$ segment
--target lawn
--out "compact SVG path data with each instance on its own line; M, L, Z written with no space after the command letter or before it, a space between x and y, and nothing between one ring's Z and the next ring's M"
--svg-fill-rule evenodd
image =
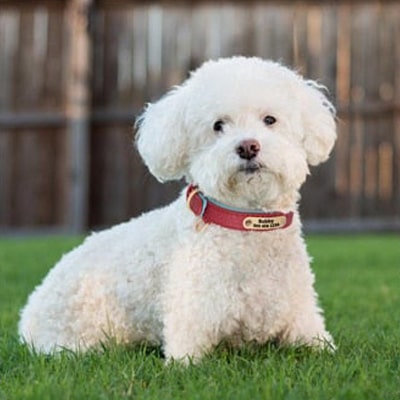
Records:
M61 254L80 242L78 238L0 239L0 400L25 399L51 400L78 399L150 399L159 400L256 399L289 400L362 399L381 400L400 399L400 236L383 235L379 236L312 236L307 241L310 252L314 257L314 268L317 278L316 284L325 313L328 327L335 338L339 350L334 354L313 352L307 349L278 348L272 345L249 346L239 351L219 349L198 365L185 368L175 364L165 365L158 348L110 346L101 353L75 354L66 352L56 357L33 355L23 346L19 344L16 335L18 312L30 292Z

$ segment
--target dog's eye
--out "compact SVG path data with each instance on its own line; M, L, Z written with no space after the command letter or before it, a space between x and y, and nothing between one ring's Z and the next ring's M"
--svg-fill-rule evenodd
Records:
M214 124L213 126L213 130L216 132L222 132L223 130L224 122L222 120L217 120Z
M276 119L276 118L270 115L268 115L263 119L265 120L263 120L266 125L271 125L275 124L277 120Z

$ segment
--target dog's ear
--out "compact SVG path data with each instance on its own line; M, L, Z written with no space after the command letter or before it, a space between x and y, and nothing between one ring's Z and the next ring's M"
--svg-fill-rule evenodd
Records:
M336 134L335 111L334 107L323 93L324 88L313 81L305 81L301 99L302 115L304 130L304 138L303 145L306 152L308 164L314 166L319 164L327 160L336 140Z
M173 89L158 101L147 106L143 113L137 120L135 125L137 130L136 141L138 150L148 168L153 175L161 182L175 179L179 179L184 176L187 162L186 148L187 138L184 121L185 97L185 87L181 86Z

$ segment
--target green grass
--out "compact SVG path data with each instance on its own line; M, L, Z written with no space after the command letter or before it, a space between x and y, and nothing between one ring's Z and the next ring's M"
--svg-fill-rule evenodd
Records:
M18 313L27 296L61 254L80 242L75 238L50 238L22 240L0 239L0 399L39 399L152 399L156 400L199 399L288 399L356 399L387 400L400 398L400 236L375 236L311 237L308 241L309 249L315 260L314 267L317 277L317 288L326 316L328 327L336 339L338 350L335 354L315 353L307 349L277 348L272 345L249 346L239 351L220 348L198 365L185 368L176 364L165 365L159 350L142 347L125 348L113 344L102 353L74 354L66 352L55 357L30 354L26 348L18 343L16 332Z

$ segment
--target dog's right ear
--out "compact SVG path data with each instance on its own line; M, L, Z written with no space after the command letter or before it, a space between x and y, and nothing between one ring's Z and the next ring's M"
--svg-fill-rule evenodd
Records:
M173 89L158 101L147 106L143 113L137 120L135 125L137 129L136 142L138 150L146 165L152 174L161 182L169 180L179 179L184 176L187 164L187 137L184 119L186 102L185 87L181 86Z

